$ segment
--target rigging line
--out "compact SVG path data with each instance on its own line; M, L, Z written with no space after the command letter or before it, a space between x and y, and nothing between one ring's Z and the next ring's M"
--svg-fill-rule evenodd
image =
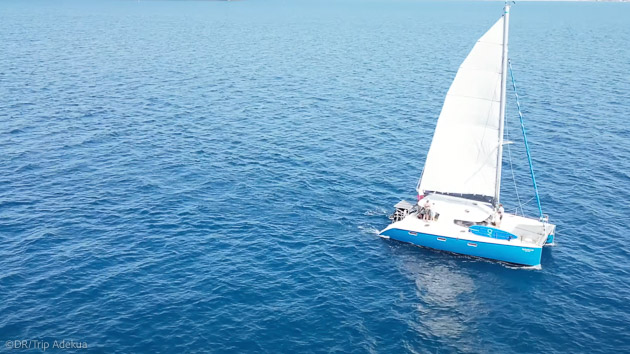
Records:
M511 64L511 62L508 58L509 69L512 82L513 89L515 93L516 100L523 137L528 159L532 181L534 188L535 192L535 196L540 215L540 219L543 220L544 216L541 205L534 172L532 162L531 155L527 139L526 132L524 125L522 112L521 110L520 103L516 87L515 81Z
M536 197L531 197L531 198L527 200L524 204L524 205L527 204L535 198Z
M507 144L507 149L509 162L513 181L518 204L521 210L521 215L525 216L524 215L524 211L522 202L521 201L516 182L514 169L513 166L511 153L510 144ZM507 140L509 141L509 125L505 123L505 128ZM516 209L516 213L518 213L518 206Z

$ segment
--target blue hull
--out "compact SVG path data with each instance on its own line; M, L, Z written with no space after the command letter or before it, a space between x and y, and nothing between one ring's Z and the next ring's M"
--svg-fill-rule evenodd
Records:
M380 234L396 240L430 248L472 256L502 261L515 264L531 266L538 266L541 262L542 247L524 247L473 241L429 234L410 232L406 230L394 229L389 229Z

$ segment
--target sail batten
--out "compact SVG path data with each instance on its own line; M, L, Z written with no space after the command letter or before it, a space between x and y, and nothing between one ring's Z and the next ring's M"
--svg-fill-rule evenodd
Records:
M504 17L500 18L477 42L460 67L447 94L440 114L419 186L419 192L432 192L473 197L480 200L492 200L495 196L497 165L500 144L498 139L500 128L502 84L502 65L504 30L503 25Z

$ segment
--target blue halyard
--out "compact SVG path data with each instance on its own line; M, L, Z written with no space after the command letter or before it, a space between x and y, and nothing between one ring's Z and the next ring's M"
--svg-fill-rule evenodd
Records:
M512 82L513 89L515 94L517 107L521 126L523 135L524 143L526 150L532 181L534 188L537 204L539 211L541 221L544 217L541 205L534 172L532 162L531 155L526 134L526 130L524 126L523 115L521 109L512 68L511 62L512 61L508 60L509 69Z

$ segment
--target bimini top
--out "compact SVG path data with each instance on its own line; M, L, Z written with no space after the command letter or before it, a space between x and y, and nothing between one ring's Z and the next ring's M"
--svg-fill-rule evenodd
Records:
M425 165L419 188L420 193L435 192L466 196L487 201L494 199L495 194L499 139L500 120L502 115L500 109L502 78L503 36L503 16L480 38L460 67L445 99L437 124Z

